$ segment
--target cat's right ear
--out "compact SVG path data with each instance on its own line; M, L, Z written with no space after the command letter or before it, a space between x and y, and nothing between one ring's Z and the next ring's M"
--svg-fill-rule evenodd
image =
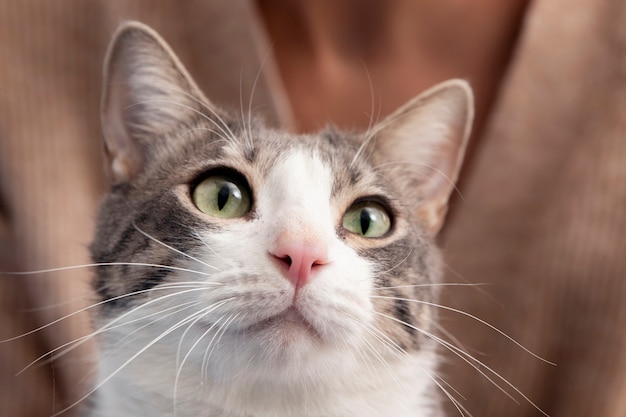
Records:
M373 153L380 169L385 169L387 177L392 178L405 193L405 197L431 235L435 236L442 226L448 206L448 199L454 190L470 133L474 111L472 90L467 82L460 80L450 80L433 87L410 101L377 125L374 129L375 139Z
M127 182L140 172L150 153L150 148L154 146L154 141L162 140L178 126L201 112L204 113L212 107L193 81L183 66L170 48L155 31L138 22L129 22L122 25L117 31L112 40L107 53L104 70L104 84L101 111L101 119L105 142L105 152L111 180L114 185Z

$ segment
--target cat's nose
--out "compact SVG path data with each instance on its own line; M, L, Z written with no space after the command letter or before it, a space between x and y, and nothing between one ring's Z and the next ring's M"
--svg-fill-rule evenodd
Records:
M328 251L325 245L319 242L303 242L279 238L273 256L280 261L285 269L284 274L297 289L307 284L310 280L315 270L328 262Z

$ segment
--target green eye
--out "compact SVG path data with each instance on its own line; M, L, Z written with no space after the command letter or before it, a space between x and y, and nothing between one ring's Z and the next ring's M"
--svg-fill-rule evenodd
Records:
M221 218L235 218L242 217L250 211L251 205L251 200L249 191L247 187L242 185L241 182L225 176L213 176L205 179L196 186L193 191L192 196L194 204L204 213L213 216Z
M343 221L343 227L349 231L365 237L374 238L384 236L391 228L391 221L386 209L380 204L373 202L363 202L357 203L350 207L344 216Z

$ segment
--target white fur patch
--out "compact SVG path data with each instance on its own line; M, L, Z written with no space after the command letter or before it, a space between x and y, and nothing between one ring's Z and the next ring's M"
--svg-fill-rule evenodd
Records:
M330 241L335 233L335 226L336 220L333 215L330 204L332 181L332 175L328 167L323 164L316 156L307 154L303 151L298 151L289 155L273 168L259 193L259 199L258 210L260 218L264 220L269 238L268 249L273 249L275 237L279 234L285 232L292 234L306 241L318 238Z

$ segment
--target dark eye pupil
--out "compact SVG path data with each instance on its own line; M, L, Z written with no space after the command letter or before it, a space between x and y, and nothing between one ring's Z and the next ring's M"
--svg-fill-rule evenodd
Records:
M365 209L364 208L361 212L360 217L360 221L361 231L364 236L367 232L370 226L371 220L371 216L369 210Z
M231 193L231 191L230 187L226 184L223 184L218 193L217 204L220 211L224 208L227 203Z

